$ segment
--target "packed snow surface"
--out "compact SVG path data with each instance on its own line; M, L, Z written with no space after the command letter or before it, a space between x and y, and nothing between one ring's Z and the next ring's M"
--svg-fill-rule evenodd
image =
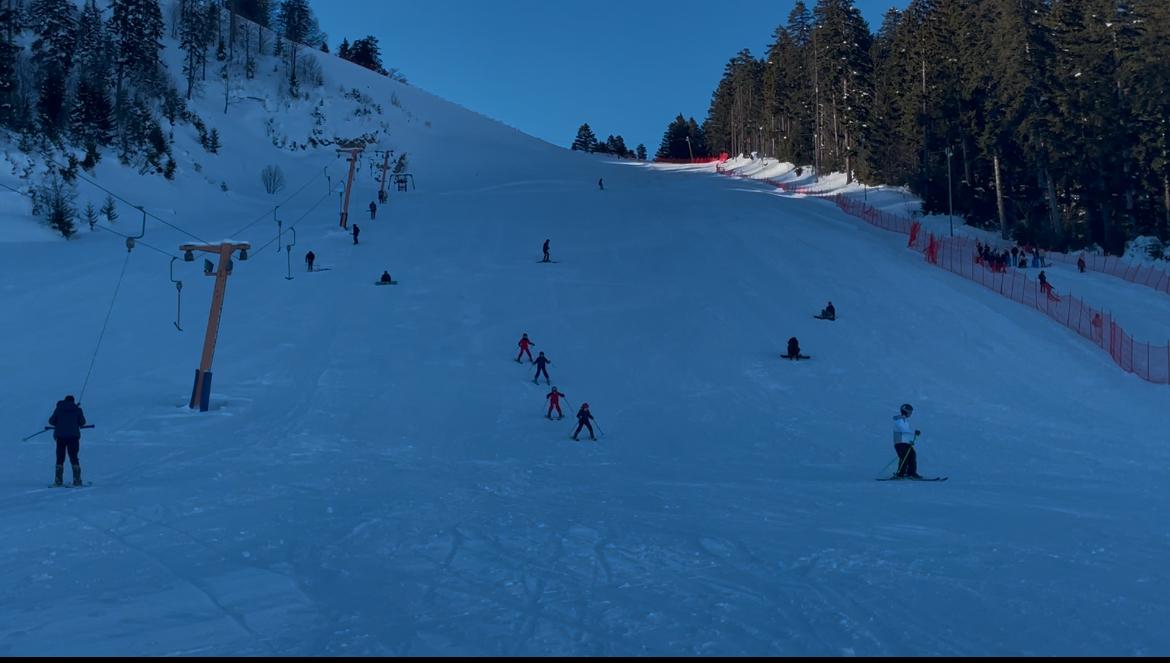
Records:
M6 378L0 421L7 449L0 486L0 655L558 655L1170 655L1169 445L1163 432L1168 389L1120 372L1103 352L1036 312L926 264L897 236L848 217L830 204L695 168L620 164L555 148L426 94L326 59L326 78L351 77L398 119L386 98L394 91L414 119L394 120L385 146L408 150L418 189L392 195L371 222L365 209L377 190L368 162L358 176L350 218L362 227L359 245L338 225L337 190L346 166L330 149L282 152L253 124L222 122L226 151L172 184L103 163L95 180L203 239L232 237L257 247L229 278L208 413L187 408L213 285L196 263L174 263L183 285L180 333L168 258L141 246L127 256L121 236L83 228L77 241L49 241L27 217L4 220L0 373ZM54 451L48 434L20 441L43 426L57 398L80 392L122 268L126 271L82 404L95 429L84 432L80 453L88 489L50 489ZM920 472L947 483L876 482L892 470L891 419L903 401L915 405ZM533 366L513 362L523 331L550 357L552 383L568 396L565 420L544 419L546 384L533 385ZM1165 298L1148 288L1123 283L1100 286L1118 311ZM292 253L278 252L271 218L236 232L307 181L313 183L279 207L286 246L298 217ZM587 400L605 436L572 442L572 414ZM149 219L144 241L172 254L191 238ZM263 193L256 173L266 163L282 163L290 188L274 198ZM813 359L791 363L778 358L791 335ZM114 229L136 234L142 219L125 206ZM1057 268L1051 278L1061 292L1067 283L1084 276ZM830 299L838 310L836 323L812 319ZM306 272L302 255L311 248L326 271ZM538 262L547 237L556 263ZM78 189L100 203L105 194L82 183ZM374 287L384 269L400 284Z

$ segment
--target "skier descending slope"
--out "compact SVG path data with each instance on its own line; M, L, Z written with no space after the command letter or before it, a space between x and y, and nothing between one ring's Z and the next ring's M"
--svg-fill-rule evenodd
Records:
M543 253L543 257L542 262L551 262L550 257L550 240L546 239L543 244L542 249Z
M536 345L529 340L527 333L523 333L522 337L518 344L520 351L515 360L519 364L523 355L527 354L530 362L534 361L528 347Z
M548 410L546 414L546 418L552 419L551 415L554 408L557 412L557 420L564 418L559 402L562 398L566 398L565 394L558 391L557 387L553 386L551 392L545 397L549 402Z
M534 362L537 367L533 382L538 384L539 377L543 374L546 379L546 384L551 384L546 366L552 362L546 357L543 352L539 352L538 356Z
M578 436L582 428L588 428L591 440L596 440L590 420L594 418L589 409L588 403L583 403L577 413L578 425L572 436L573 441L578 441Z

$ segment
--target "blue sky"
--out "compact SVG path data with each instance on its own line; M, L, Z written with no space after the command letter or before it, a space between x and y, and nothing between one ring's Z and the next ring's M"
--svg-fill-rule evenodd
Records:
M333 50L343 37L378 36L386 66L400 68L412 84L558 145L568 146L581 122L588 122L602 140L609 134L622 135L631 148L642 142L653 155L668 123L680 112L701 122L725 63L742 47L762 55L776 25L785 22L793 2L770 0L712 2L708 0L505 0L449 0L427 1L347 0L340 2L314 0L313 5ZM906 5L908 0L856 0L872 31L876 31L886 7Z

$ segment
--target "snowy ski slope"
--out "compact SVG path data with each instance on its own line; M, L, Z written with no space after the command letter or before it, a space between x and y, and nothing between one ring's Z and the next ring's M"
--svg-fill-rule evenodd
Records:
M0 504L0 651L7 655L211 654L1154 655L1170 653L1168 444L1162 429L1167 390L1118 371L1100 351L1030 310L922 263L900 236L871 228L825 203L692 169L612 163L553 147L418 91L328 58L325 78L361 88L382 104L391 129L385 145L408 150L419 189L393 197L372 222L363 210L376 191L368 167L360 174L351 216L363 229L358 247L337 225L336 193L317 181L279 208L288 224L301 216L288 281L285 256L270 247L235 265L216 356L212 412L186 409L212 285L195 264L175 263L183 281L183 332L178 332L167 258L139 247L132 255L82 406L97 427L83 437L81 458L91 489L46 490L53 464L50 439L18 440L43 425L56 399L80 389L126 253L120 237L83 230L79 241L30 241L29 220L0 245L4 265L0 424L6 448ZM293 190L327 168L334 191L345 166L329 151L286 153L270 145L259 108L250 119L218 124L228 147L215 161L229 192L185 169L178 183L135 178L104 162L98 181L205 239L270 240L277 230L270 220L232 234L274 203L259 189L258 168L279 158ZM546 386L512 360L523 331L552 359L552 380L575 407L588 400L605 434L597 443L570 441L570 420L544 420ZM922 474L951 476L947 483L875 482L892 453L890 420L904 400L914 404ZM144 240L171 252L187 237L151 221ZM792 334L814 359L793 364L777 359ZM1128 284L1114 292L1151 305L1164 295ZM811 319L830 298L841 316L834 324ZM311 248L328 271L305 273L301 256ZM545 237L557 264L538 264ZM373 287L385 268L401 285ZM118 230L137 230L125 208ZM329 96L334 119L349 107ZM414 118L386 102L392 91Z

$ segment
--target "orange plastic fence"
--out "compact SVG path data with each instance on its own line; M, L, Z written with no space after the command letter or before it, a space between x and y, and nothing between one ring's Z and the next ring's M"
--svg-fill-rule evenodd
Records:
M1070 295L1059 296L1050 285L1043 286L1018 269L994 270L979 263L974 239L941 237L922 232L922 225L910 218L882 211L840 194L816 194L808 187L794 187L790 184L761 180L783 190L820 196L831 200L843 211L877 227L909 236L908 247L921 252L929 263L978 283L1014 301L1041 311L1051 319L1067 327L1108 353L1115 363L1124 370L1153 383L1170 384L1170 345L1156 346L1134 340L1111 316ZM1086 267L1093 265L1100 271L1170 293L1170 277L1156 268L1128 265L1099 256L1086 256Z
M1082 252L1078 255L1049 253L1045 256L1052 260L1072 264L1076 263L1078 257L1084 258L1087 270L1108 274L1130 282L1146 286L1170 295L1170 274L1163 270L1153 266L1130 262L1126 262L1117 257L1092 254Z

